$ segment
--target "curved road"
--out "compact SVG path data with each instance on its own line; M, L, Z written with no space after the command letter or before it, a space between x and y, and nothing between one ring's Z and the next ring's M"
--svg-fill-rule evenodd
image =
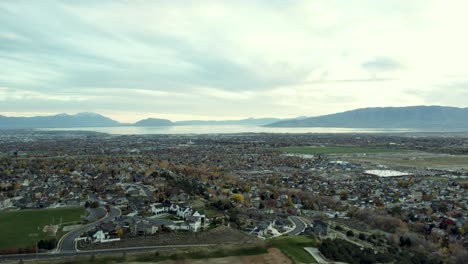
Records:
M295 228L287 233L289 235L298 235L304 231L306 227L306 223L303 220L296 216L290 216L289 219L291 221L295 224Z
M73 230L68 233L64 236L62 238L59 242L57 246L56 253L64 253L77 252L75 245L75 241L79 236L85 232L90 230L97 226L101 223L108 220L112 220L117 217L121 215L121 211L111 206L110 211L105 217L97 221L83 226ZM142 184L124 184L126 185L133 186L139 188L145 192L151 202L154 202L153 192L146 186ZM94 201L100 201L98 197L94 196Z
M89 231L103 222L108 220L112 220L116 217L120 216L121 211L111 206L109 213L103 218L97 221L77 228L69 232L62 237L57 246L56 253L68 253L77 252L75 246L75 239L81 236L85 232Z
M89 222L93 222L97 221L101 218L105 217L107 214L107 213L106 209L102 207L97 207L99 208L90 208L88 209L90 214L84 219L88 220Z

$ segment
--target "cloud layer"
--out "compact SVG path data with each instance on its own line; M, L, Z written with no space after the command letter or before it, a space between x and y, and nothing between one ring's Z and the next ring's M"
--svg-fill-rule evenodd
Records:
M357 3L349 1L62 1L0 1L0 114L18 114L94 111L111 116L121 121L131 121L148 116L170 118L174 120L199 118L208 119L275 116L279 117L310 116L370 106L396 106L426 104L466 106L468 85L468 35L464 34L468 19L464 13L468 6L466 1L403 0L385 2L368 0Z

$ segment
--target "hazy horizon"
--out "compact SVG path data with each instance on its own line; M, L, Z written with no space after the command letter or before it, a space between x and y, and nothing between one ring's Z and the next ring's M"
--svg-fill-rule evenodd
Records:
M174 120L227 120L270 117L287 118L328 114L366 107L387 106L438 105L464 107L468 98L468 37L463 33L468 22L465 12L468 3L460 0L446 1L394 1L387 3L368 0L358 4L347 1L220 1L213 2L135 1L0 1L0 116L33 116L63 113L93 112L127 123L150 117Z
M62 112L42 114L38 114L30 113L18 115L4 115L0 112L0 116L13 117L31 117L48 116L52 116L64 114L68 115L87 114L87 113L92 114L96 114L108 117L123 124L132 124L139 121L146 119L152 118L157 119L165 119L167 118L162 118L156 114L141 119L135 118L129 121L122 121L118 118L114 118L112 114L108 116L100 113L87 111L77 112L72 113L68 112ZM259 117L254 115L252 116L240 117L236 118L226 117L227 118L209 119L167 119L174 122L187 121L230 121L250 119L275 118L278 119L293 119L298 118L315 117L313 116L289 116L285 117L273 116L267 116ZM455 106L451 106L429 105L418 105L420 106L433 107L431 106L450 107L457 107ZM352 110L362 109L361 107L356 109L350 109L343 111L343 112L354 111ZM342 112L333 112L334 113L326 113L322 115L326 115L340 113ZM368 108L386 108L384 107L365 107ZM404 107L419 107L417 106L401 106ZM458 107L461 108L468 108L468 107ZM393 107L392 105L388 107Z

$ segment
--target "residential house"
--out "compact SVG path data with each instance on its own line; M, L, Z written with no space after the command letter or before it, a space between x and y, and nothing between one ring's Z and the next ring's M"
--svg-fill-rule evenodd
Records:
M313 234L317 236L326 236L328 233L328 224L321 220L314 220L310 227Z
M170 212L170 206L168 204L156 203L158 204L153 204L151 207L151 212L156 215L160 215L167 214Z
M152 235L159 231L159 226L147 220L141 220L131 227L131 231L133 235L137 235L141 236L146 235Z
M201 227L202 221L201 223L201 218L197 216L190 216L186 218L186 224L187 222L191 231L197 232Z

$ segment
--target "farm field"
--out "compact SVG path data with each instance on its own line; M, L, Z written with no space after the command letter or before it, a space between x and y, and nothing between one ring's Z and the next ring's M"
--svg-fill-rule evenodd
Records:
M407 150L396 149L386 148L375 148L353 147L346 146L340 147L314 147L302 146L300 147L284 147L278 149L284 152L298 154L347 154L370 153L401 153L410 152Z
M80 220L80 216L84 214L85 212L84 208L79 207L67 208L41 209L33 210L24 210L5 212L0 212L0 232L3 236L0 240L0 249L18 248L25 247L34 246L36 242L36 239L42 239L47 237L42 231L43 227L52 223L57 224L62 220L62 223L76 222ZM37 238L28 236L33 233L37 233L38 234ZM63 234L60 227L57 239Z
M270 240L271 245L281 250L284 254L292 259L296 263L316 263L316 261L303 247L317 247L317 242L313 239L303 236L282 236Z

